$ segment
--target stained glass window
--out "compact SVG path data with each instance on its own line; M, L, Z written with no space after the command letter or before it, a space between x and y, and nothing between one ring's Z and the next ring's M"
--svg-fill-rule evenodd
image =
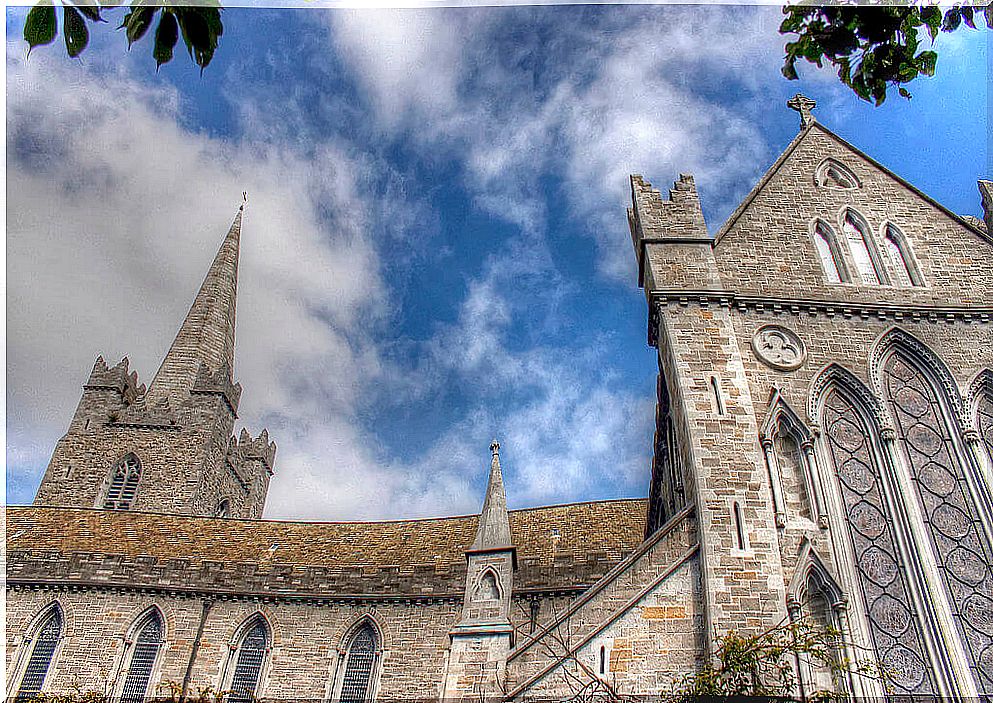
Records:
M246 632L238 648L235 669L229 687L231 694L229 701L233 703L249 703L255 699L262 669L268 649L268 631L264 622L259 617Z
M129 510L135 498L141 474L141 465L137 457L133 454L129 454L115 467L111 476L110 486L104 504L104 508L112 510Z
M121 698L122 703L140 703L146 699L153 669L162 643L163 624L158 610L153 610L139 629L135 641L122 691Z
M921 282L905 237L896 227L891 224L886 226L886 232L884 240L889 257L892 263L892 268L894 283L901 286L920 286Z
M62 616L61 611L56 605L41 623L37 630L33 640L31 651L18 691L16 700L21 701L31 699L40 693L50 668L54 654L62 632Z
M993 693L993 571L990 547L982 536L980 520L963 468L953 445L949 426L944 420L935 387L916 365L895 352L884 367L885 393L893 411L899 442L909 463L916 491L953 612L972 668L982 692Z
M348 649L340 699L341 703L364 703L370 699L373 668L375 663L376 641L376 634L371 624L366 623L355 634Z
M935 690L931 665L923 643L919 619L910 601L903 562L894 539L892 513L885 497L888 493L881 480L871 442L863 421L855 406L839 392L832 391L826 401L823 417L825 432L840 488L863 599L875 648L881 664L893 674L889 683L897 694L934 694Z

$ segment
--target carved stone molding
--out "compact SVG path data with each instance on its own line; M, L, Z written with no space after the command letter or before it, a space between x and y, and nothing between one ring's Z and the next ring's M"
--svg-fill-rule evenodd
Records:
M806 348L801 338L792 330L781 325L773 324L768 324L759 328L755 333L751 341L753 351L758 359L771 368L781 371L792 371L801 367L806 359Z

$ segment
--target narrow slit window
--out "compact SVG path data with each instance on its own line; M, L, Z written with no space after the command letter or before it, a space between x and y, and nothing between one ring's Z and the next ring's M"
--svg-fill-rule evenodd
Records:
M921 278L917 270L906 239L902 232L892 225L887 225L884 241L893 269L895 284L902 286L922 286Z
M719 382L716 376L710 376L710 383L713 395L717 414L721 416L725 415L725 408L720 388Z
M16 701L26 701L35 699L41 691L48 674L62 631L62 615L59 607L53 607L50 613L41 623L36 632L31 651L16 697Z
M746 549L744 529L742 514L740 505L736 500L732 505L733 520L735 533L736 545L736 549L743 551Z
M142 471L141 463L134 454L128 454L114 469L110 480L110 484L104 504L104 508L110 510L128 510L132 507L137 491Z
M825 225L819 223L815 229L814 238L817 251L819 257L827 280L831 283L842 283L841 270L837 259L835 247L833 242L834 238L832 234Z
M845 216L844 229L855 266L863 283L874 285L878 285L882 282L873 253L866 228L850 213Z
M606 674L606 649L605 645L601 645L599 652L599 672L602 676Z
M146 698L153 671L162 643L163 624L158 611L153 611L142 625L137 634L121 696L121 703L142 703Z

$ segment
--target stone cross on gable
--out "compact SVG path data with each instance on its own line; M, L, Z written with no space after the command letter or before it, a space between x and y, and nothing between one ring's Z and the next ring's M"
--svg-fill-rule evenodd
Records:
M812 111L816 106L816 101L798 93L787 102L787 106L800 114L801 122L801 129L807 126L811 123L815 121Z

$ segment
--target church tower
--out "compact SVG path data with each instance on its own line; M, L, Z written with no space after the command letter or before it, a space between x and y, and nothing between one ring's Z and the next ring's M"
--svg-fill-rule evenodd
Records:
M254 439L243 429L239 438L232 435L242 388L233 379L238 264L243 211L241 206L214 259L192 305L147 391L125 358L112 367L98 356L66 435L57 443L34 504L248 518L261 517L276 452L266 430Z

